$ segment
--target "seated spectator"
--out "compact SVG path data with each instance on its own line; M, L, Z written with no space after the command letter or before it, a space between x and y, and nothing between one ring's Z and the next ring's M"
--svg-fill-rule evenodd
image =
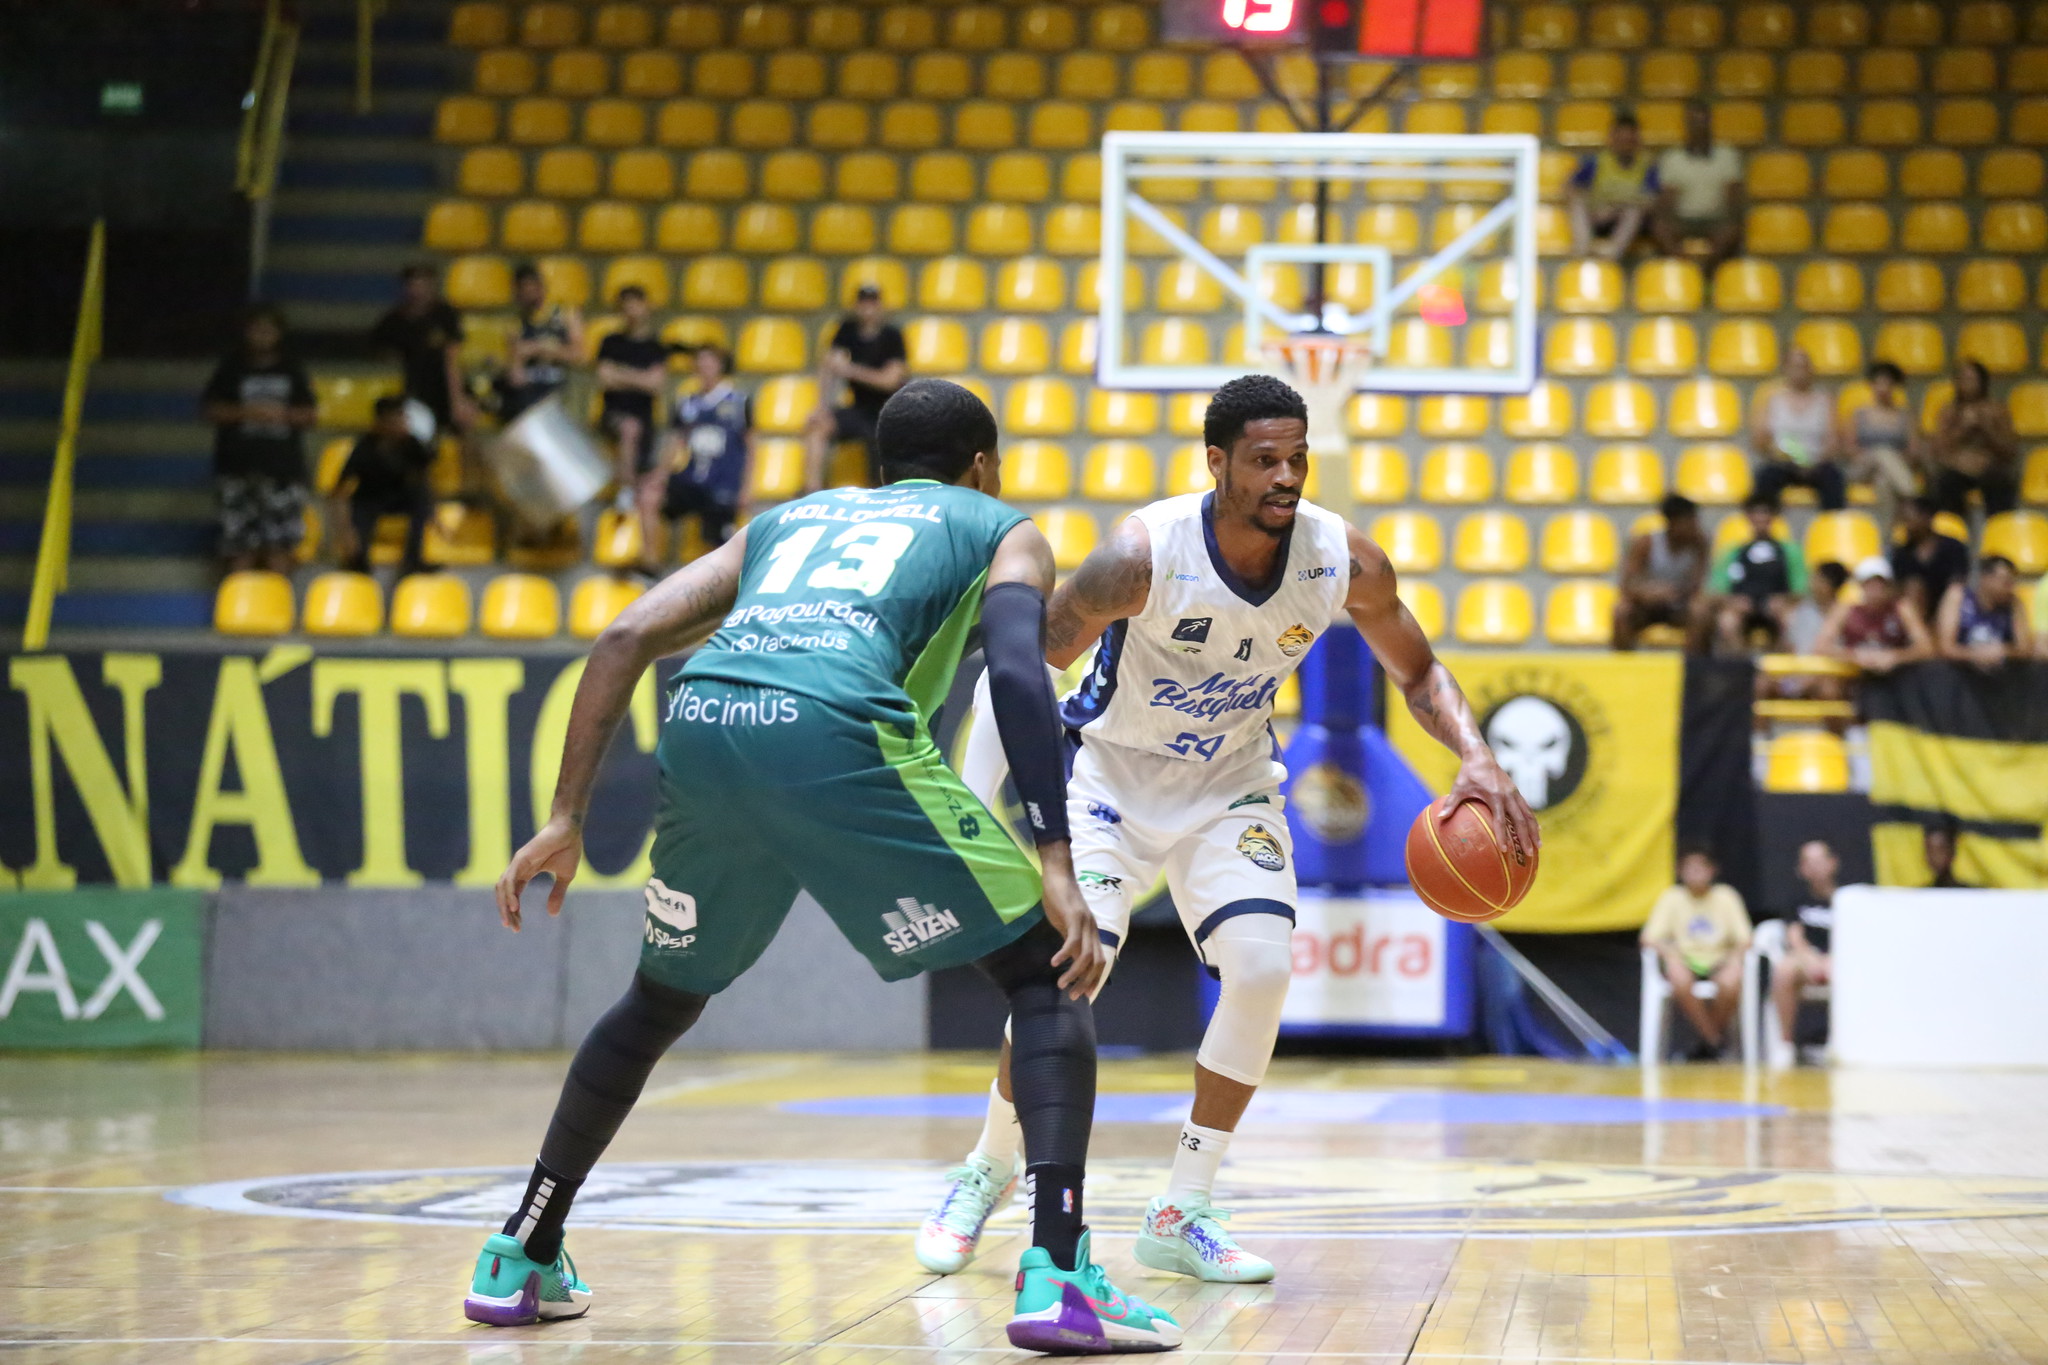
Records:
M1746 192L1742 157L1734 147L1713 142L1710 106L1703 100L1690 100L1685 109L1685 140L1681 146L1667 149L1657 162L1658 199L1652 231L1659 249L1667 255L1681 256L1688 239L1704 239L1710 248L1701 265L1709 278L1719 264L1741 253Z
M1987 671L1996 669L2010 659L2025 659L2035 651L2029 620L2018 604L2016 568L2011 560L1999 555L1986 555L1978 563L1976 586L1960 580L1949 585L1938 610L1935 634L1940 656L1955 662L1972 664Z
M1798 655L1816 655L1819 638L1827 620L1840 599L1841 591L1849 579L1849 568L1837 562L1825 561L1810 567L1807 594L1796 603L1787 619L1782 644L1787 652Z
M1870 484L1875 492L1881 529L1889 536L1896 519L1901 500L1916 495L1918 484L1915 468L1923 454L1915 420L1906 409L1904 372L1890 361L1877 361L1866 370L1870 398L1843 416L1837 442L1851 481Z
M1689 844L1680 849L1679 883L1660 894L1641 932L1639 944L1657 952L1675 1001L1702 1040L1693 1060L1714 1060L1723 1048L1727 1027L1739 1009L1744 956L1751 937L1751 921L1741 896L1731 887L1717 882L1718 866L1713 854L1703 845ZM1693 986L1700 980L1713 980L1718 992L1712 1001L1702 1001L1693 994Z
M1744 511L1751 533L1747 540L1731 546L1715 562L1708 581L1717 647L1729 653L1747 653L1758 636L1764 649L1777 647L1797 599L1807 591L1807 574L1801 549L1795 542L1775 536L1773 524L1778 508L1773 500L1755 492L1745 502Z
M440 434L466 430L475 420L475 406L465 389L460 362L460 347L465 335L459 314L441 295L437 273L430 265L414 264L401 271L401 299L374 327L370 338L377 347L396 356L401 366L405 396L422 404L432 414Z
M434 509L427 476L435 454L411 432L407 424L404 398L387 395L375 403L373 429L357 441L343 468L332 496L330 523L334 529L337 555L346 569L367 574L379 519L387 515L404 515L408 520L399 576L430 570L423 556L424 531Z
M544 278L533 264L521 263L514 272L514 295L520 329L509 345L508 367L501 384L500 418L508 425L528 409L561 389L583 350L583 322L578 309L548 302Z
M1861 600L1839 600L1822 629L1814 650L1819 654L1852 662L1865 672L1884 673L1902 665L1933 657L1934 644L1923 617L1911 602L1897 592L1889 563L1880 556L1870 556L1854 570Z
M316 422L316 396L303 365L285 352L283 318L274 307L258 303L246 315L241 344L219 362L201 394L205 415L215 428L214 471L220 526L220 553L227 572L261 568L289 574L303 533L308 480L302 434Z
M1566 188L1574 255L1620 260L1631 248L1660 189L1657 169L1641 150L1639 126L1632 112L1617 112L1611 124L1605 150L1582 157Z
M1970 885L1959 880L1954 870L1960 828L1959 823L1953 816L1944 816L1923 829L1923 857L1930 871L1929 889L1969 889Z
M1895 583L1925 619L1933 617L1944 599L1950 584L1967 578L1970 566L1970 549L1962 542L1935 529L1936 509L1931 499L1917 495L1900 503L1900 522L1904 539L1892 549L1890 559Z
M1786 487L1800 484L1815 489L1824 510L1841 510L1847 506L1846 482L1841 464L1836 459L1836 423L1833 400L1825 390L1817 386L1810 355L1796 344L1787 350L1780 380L1761 387L1756 398L1750 437L1759 461L1754 472L1754 493L1778 504Z
M1953 371L1954 396L1940 411L1930 444L1933 468L1931 495L1937 509L1967 516L1966 499L1972 488L1979 492L1987 516L2014 509L2017 499L2020 447L2009 410L2003 402L1991 396L1988 370L1976 360L1958 360Z
M600 426L615 442L619 511L636 510L642 533L641 573L659 577L663 569L657 557L661 531L661 507L667 478L655 460L656 428L655 402L667 387L667 361L672 348L658 338L645 290L629 284L619 291L618 302L624 326L604 338L597 352L596 379L602 395Z
M872 283L859 286L853 312L839 322L818 375L821 406L806 422L806 492L824 487L830 450L834 442L858 442L868 449L870 464L877 420L883 404L908 379L907 348L901 330L884 318L880 288ZM836 405L842 387L849 392L850 402Z
M1799 847L1797 872L1806 889L1797 907L1787 916L1785 953L1773 969L1770 987L1779 1026L1769 1058L1775 1065L1795 1060L1796 1026L1802 992L1806 986L1827 984L1831 978L1830 937L1833 919L1832 904L1840 862L1826 840L1811 840Z
M737 391L730 379L731 355L720 347L708 345L697 348L693 361L699 384L697 392L679 398L675 403L661 463L667 474L662 515L672 521L691 515L698 516L707 546L721 546L731 537L744 495L753 446L751 399Z
M1613 648L1632 651L1643 629L1661 623L1686 630L1688 652L1703 652L1709 623L1700 593L1708 555L1708 543L1700 523L1697 504L1677 494L1666 496L1661 505L1663 528L1633 535L1624 557L1613 621Z

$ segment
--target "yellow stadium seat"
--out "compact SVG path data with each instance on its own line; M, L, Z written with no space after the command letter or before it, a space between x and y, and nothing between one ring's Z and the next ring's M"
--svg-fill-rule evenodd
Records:
M980 369L998 374L1035 374L1045 372L1051 366L1051 345L1044 324L1030 319L1004 318L982 327L980 335Z
M1489 134L1506 134L1523 133L1541 138L1544 130L1542 108L1532 101L1497 101L1488 104L1482 112L1479 132ZM1385 197L1395 197L1391 187L1398 184L1414 186L1421 183L1387 181L1376 187L1375 192ZM1446 195L1454 192L1457 182L1446 185ZM1420 193L1411 189L1405 197L1421 197ZM1482 197L1475 190L1473 197Z
M383 626L383 598L376 580L367 574L348 572L326 572L316 576L307 588L300 627L308 635L324 637L354 637L375 635Z
M1998 514L1986 520L1979 550L1980 555L2000 555L2012 561L2020 574L2030 576L2048 572L2048 515L2036 510L2022 509Z
M1866 96L1908 95L1920 93L1923 82L1919 58L1916 53L1892 48L1868 49L1858 57L1856 91Z
M1467 442L1452 442L1430 447L1423 460L1419 492L1422 501L1434 503L1475 503L1491 500L1494 488L1494 474L1491 459L1483 446Z
M806 16L804 45L818 51L847 51L860 47L866 38L866 21L862 11L851 5L832 4L818 6Z
M784 317L756 317L748 320L741 327L734 353L735 364L739 370L756 373L777 373L803 369L808 361L808 350L803 329L795 320ZM906 331L906 337L919 323L914 323Z
M1978 98L1953 98L1940 101L1935 108L1932 129L1933 141L1952 147L1986 146L1998 140L2000 123L1997 106L1991 100ZM2048 138L2048 119L2040 116L2048 113L2048 105L2036 110L2020 107L2015 110L2013 140L2022 143L2038 142Z
M1119 95L1119 74L1116 59L1106 53L1084 52L1064 55L1055 66L1054 89L1063 100L1098 101L1111 99ZM1175 54L1149 53L1132 62L1132 92L1148 98L1184 98L1187 93L1186 59ZM1154 91L1147 79L1148 73L1163 67L1170 72L1177 70L1180 83L1167 92Z
M993 100L974 100L962 104L955 110L954 121L953 145L973 151L997 151L1017 145L1017 131L1014 107L1010 104Z
M1877 152L1859 148L1829 153L1825 164L1822 181L1824 194L1833 199L1864 200L1882 198L1890 193L1890 166L1886 156ZM1778 196L1795 198L1803 195Z
M1118 440L1099 443L1089 449L1084 458L1082 482L1083 497L1099 501L1131 503L1150 501L1157 495L1158 471L1150 449L1138 441Z
M523 188L525 176L523 163L517 153L505 147L481 147L465 152L458 168L457 188L460 193L473 196L502 197L519 194Z
M393 589L389 623L392 633L402 637L440 639L456 638L469 633L472 613L470 591L464 579L450 573L414 573L399 579Z
M936 45L938 41L936 22L938 13L936 9L914 4L897 4L883 11L878 20L875 37L878 47L899 51L922 51Z
M1036 153L1015 152L1000 155L989 160L986 189L986 198L999 203L1039 203L1049 198L1052 191L1051 167L1047 158Z
M1936 55L1930 85L1935 92L1943 94L1972 94L1992 91L1997 88L1997 66L1993 53L1983 47L1960 47L1942 51Z
M747 194L751 179L747 160L736 153L722 150L704 150L696 153L690 158L685 175L684 193L689 199L716 201L741 199Z
M1636 266L1633 283L1634 307L1641 313L1691 313L1700 309L1702 297L1702 279L1698 266L1690 261L1668 258L1657 258Z
M1845 140L1846 132L1841 104L1831 100L1797 100L1784 105L1780 122L1780 139L1788 145L1823 147L1839 145Z
M1854 325L1837 319L1818 319L1800 323L1794 330L1793 343L1806 351L1817 374L1827 377L1842 377L1860 374L1865 367L1860 333Z
M799 240L797 215L787 205L757 202L744 205L734 213L731 229L731 244L735 250L757 254L775 254L795 250Z
M1032 243L1031 217L1026 210L1009 204L983 204L971 211L967 220L965 244L967 252L978 255L1012 257L1030 251Z
M1981 222L1980 246L1986 251L2010 253L2037 253L2048 247L2048 211L2038 202L2007 201L1990 204L1984 211Z
M1461 135L1469 132L1463 104L1457 101L1444 99L1423 99L1410 105L1404 119L1402 131L1410 135L1435 135L1442 134Z
M1779 203L1766 203L1752 206L1747 214L1746 245L1748 250L1765 255L1800 255L1809 252L1813 245L1813 230L1811 220L1804 206ZM1730 267L1761 264L1747 261L1725 262L1717 273L1717 288L1720 274Z
M1935 323L1919 319L1902 319L1885 322L1877 330L1871 348L1875 359L1892 361L1911 377L1938 374L1947 368L1946 350L1941 330Z
M1774 94L1777 87L1777 72L1772 58L1764 52L1719 52L1715 59L1713 78L1715 92L1721 96L1740 98Z
M1074 47L1077 35L1073 10L1063 5L1034 5L1018 17L1016 43L1026 49L1043 52L1062 52Z
M1699 352L1697 336L1691 323L1677 317L1657 316L1637 322L1631 329L1628 345L1627 368L1634 375L1670 377L1693 373L1698 366Z
M1152 435L1159 430L1159 404L1156 394L1121 390L1097 389L1091 391L1088 398L1086 430L1093 435L1135 437Z
M1364 393L1355 396L1346 406L1347 431L1354 436L1384 437L1401 434L1406 429L1408 417L1407 400L1397 395Z
M814 311L827 306L828 290L825 268L822 262L806 257L787 257L769 263L761 274L760 302L763 308L792 311Z
M1539 565L1546 572L1555 574L1578 573L1606 573L1612 571L1618 560L1617 536L1611 522L1603 515L1583 510L1554 514L1546 523L1540 540Z
M1613 114L1612 105L1605 99L1583 99L1564 102L1555 107L1553 138L1559 146L1586 148L1601 146L1607 138Z
M1812 191L1811 164L1806 154L1794 151L1766 151L1749 158L1745 185L1751 198L1759 200L1804 200Z
M586 199L595 195L599 187L599 169L597 159L593 153L582 147L549 148L535 160L533 187L535 194L545 199Z
M1527 49L1544 50L1567 50L1576 46L1579 39L1579 15L1573 7L1564 4L1536 3L1522 6L1520 12L1520 46Z
M1761 3L1746 3L1737 8L1734 18L1734 46L1741 48L1788 48L1795 40L1797 25L1792 6L1779 0L1766 0Z
M1699 378L1679 383L1672 391L1668 429L1671 435L1686 439L1730 436L1739 431L1744 423L1741 403L1735 387L1720 379Z
M958 312L978 311L986 307L988 292L986 271L982 262L972 257L944 256L925 263L919 270L917 295L920 306L937 311Z
M580 258L560 255L542 256L534 262L542 277L548 299L567 306L581 308L589 303L591 295L591 283L588 269Z
M1732 445L1719 443L1705 443L1687 447L1680 455L1677 468L1676 487L1678 492L1702 505L1734 506L1747 497L1751 486L1751 470L1748 460L1740 449Z
M1395 322L1389 332L1387 363L1400 368L1447 368L1452 362L1451 332L1445 327L1433 325L1419 318L1404 318Z
M1943 202L1915 203L1908 209L1901 224L1899 243L1900 249L1911 252L1949 253L1967 250L1969 245L1969 219L1961 205Z
M589 40L600 47L617 48L643 48L651 45L654 40L653 16L644 6L626 3L608 3L599 7L593 17Z
M1408 573L1431 572L1441 566L1443 558L1443 538L1441 529L1434 517L1425 512L1398 511L1382 514L1370 526L1370 537L1387 555L1397 572Z
M507 573L493 578L485 589L478 621L479 630L485 637L505 639L544 639L553 637L560 629L561 607L560 594L553 581L543 576L527 573Z
M607 147L636 147L647 141L645 109L638 101L606 98L593 100L584 106L582 140L592 146Z
M1860 311L1863 306L1865 295L1863 275L1859 267L1848 261L1818 260L1803 265L1795 279L1794 306L1798 311L1824 313Z
M1965 170L1961 155L1943 148L1923 148L1908 153L1900 163L1899 183L1901 192L1909 199L1954 199L1965 193Z
M1175 496L1208 491L1214 484L1207 467L1207 448L1199 439L1175 447L1169 458L1165 496Z
M1865 46L1870 40L1870 18L1867 8L1853 0L1825 0L1807 10L1807 41L1815 46L1852 48Z
M569 614L570 633L577 639L593 639L600 635L624 609L644 593L644 587L635 580L600 574L587 577L578 582L571 595Z
M1565 376L1582 376L1608 373L1613 369L1615 360L1615 343L1612 326L1603 319L1589 318L1568 318L1551 325L1546 338L1544 367L1547 372Z
M725 310L745 307L751 292L748 268L739 258L730 256L703 256L688 262L683 271L682 301L686 307L711 310Z
M548 61L547 82L549 93L571 99L586 99L607 93L611 83L611 63L604 54L587 49L570 49L555 53Z
M2030 98L2018 101L2012 106L2012 118L2009 136L2012 142L2027 146L2037 146L2048 142L2048 99ZM1996 137L1995 111L1990 114L1990 136L1978 140L1989 141ZM1973 105L1988 105L1988 101L1963 101Z
M1463 573L1515 573L1527 567L1530 553L1529 532L1521 517L1513 513L1488 511L1472 514L1461 519L1453 536L1452 565Z
M909 94L921 100L954 101L964 99L970 94L973 83L972 63L965 54L950 52L922 52L912 59L909 71ZM1000 62L1007 57L1021 54L1002 54L993 60Z
M1881 18L1880 41L1889 46L1910 48L1936 46L1943 40L1944 21L1941 10L1926 0L1895 0L1886 6Z
M1416 430L1423 436L1434 438L1468 438L1484 435L1490 425L1491 405L1487 399L1468 395L1425 396L1421 401Z
M450 302L461 308L476 309L502 308L509 305L511 298L511 267L503 258L491 256L464 256L450 263L445 282L445 290Z
M1544 98L1551 93L1553 74L1551 58L1541 53L1522 51L1503 51L1493 57L1491 75L1492 93L1498 98L1515 100Z
M1097 542L1098 534L1095 521L1088 512L1076 508L1063 507L1047 509L1035 514L1032 519L1044 534L1052 549L1056 566L1062 573L1080 566Z
M1662 32L1664 45L1675 48L1712 50L1721 46L1724 32L1723 15L1718 5L1702 3L1681 3L1664 6Z
M888 251L901 255L942 255L953 250L955 243L954 219L951 211L943 206L930 204L905 204L892 211L888 226Z
M1847 63L1838 52L1806 50L1790 54L1785 63L1784 88L1785 94L1799 96L1834 96L1845 90Z
M893 53L864 51L849 54L840 60L837 75L836 93L846 99L877 100L893 99L900 92L902 77L899 60Z
M1650 39L1650 23L1647 9L1640 5L1628 3L1601 3L1588 10L1586 38L1595 47L1624 49L1644 47Z
M1727 319L1714 325L1708 341L1708 368L1712 373L1740 377L1758 377L1774 373L1778 369L1779 353L1776 330L1769 324L1749 318Z
M1809 524L1804 539L1804 554L1809 565L1832 561L1851 567L1880 552L1882 547L1878 528L1868 515L1859 511L1819 512Z
M808 417L819 405L817 382L806 376L785 375L770 380L763 384L755 395L755 422L758 430L772 434L789 435L801 432Z
M451 14L448 40L451 45L461 47L488 47L505 43L510 37L510 16L505 6L480 0L466 0L454 7Z
M940 111L936 105L921 101L897 101L885 106L882 112L878 141L881 146L895 150L912 151L930 150L942 142Z
M477 94L496 97L522 96L532 92L538 80L539 66L533 54L517 48L499 48L479 53L474 70L473 88Z
M976 4L953 10L949 16L947 46L964 51L993 50L1005 46L1008 38L1006 21L1002 10L994 5Z
M515 144L530 146L558 145L570 139L571 123L568 105L562 100L546 97L527 97L512 101L507 120L507 137Z
M872 251L876 242L876 228L872 211L863 205L829 204L812 213L810 228L810 249L821 254L836 255L857 255Z
M1698 57L1694 53L1662 51L1645 54L1638 64L1636 87L1641 96L1657 99L1687 99L1697 96L1701 87L1701 71Z
M1527 641L1533 630L1533 607L1527 590L1518 582L1498 580L1479 580L1469 584L1460 591L1455 609L1454 632L1460 642L1479 645L1518 645Z
M1023 436L1058 436L1072 433L1076 426L1076 405L1073 390L1064 380L1041 377L1027 379L1011 384L1004 398L1004 429L1011 434Z
M1893 231L1890 216L1880 204L1839 204L1828 210L1822 234L1823 250L1839 254L1868 254L1889 250Z
M447 200L434 204L430 209L424 225L423 244L431 249L455 252L478 250L490 245L492 233L490 215L481 204L460 200Z
M1028 501L1062 500L1071 494L1073 480L1071 467L1065 447L1039 439L1015 442L1004 451L1002 466L1003 494L1006 498Z
M692 99L672 99L663 103L657 115L654 138L658 145L683 148L701 148L713 146L719 139L719 119L717 107L707 101Z
M665 18L662 41L665 46L685 50L701 50L715 48L723 44L725 31L721 7L706 3L677 4L669 10Z
M1404 580L1398 584L1397 595L1402 604L1407 608L1426 638L1433 640L1442 637L1445 621L1445 610L1442 592L1434 583L1418 580Z
M1713 106L1711 117L1712 132L1716 140L1740 148L1759 146L1767 140L1767 119L1764 106L1759 100L1721 100Z
M694 254L715 251L722 247L724 239L722 221L718 212L709 206L696 204L671 204L662 210L656 221L655 240L657 249L665 252Z
M793 46L796 40L796 27L794 12L786 5L754 2L740 11L733 39L738 48L765 51L778 51Z
M1068 203L1055 206L1045 217L1045 250L1055 255L1078 256L1095 256L1100 249L1100 210L1091 204Z
M1955 352L1959 358L1976 360L1994 374L2011 374L2026 370L2028 363L2028 349L2025 334L2017 321L2002 319L1975 319L1962 325L1956 333Z
M2023 437L2048 436L2048 381L2028 380L2014 385L2006 397L2016 432Z
M510 205L503 215L500 226L500 241L502 246L511 251L542 251L557 250L566 246L568 241L568 218L560 206L551 202L528 200Z
M802 489L806 457L803 441L790 437L757 439L748 471L748 495L757 503L777 502L798 496Z
M643 211L636 205L614 201L599 201L586 206L579 217L578 244L584 251L602 253L638 251L645 246L646 226ZM760 249L789 250L796 244L793 216L789 225L787 245ZM742 215L743 222L748 211L769 206L750 206ZM737 221L735 228L736 243L742 234Z
M2048 445L2030 451L2025 463L2021 486L2021 499L2031 504L2048 504ZM2042 591L2037 585L2036 591Z
M692 93L705 98L720 101L739 100L754 94L757 82L756 60L746 53L731 51L711 51L699 56L693 66L691 85Z
M221 634L244 636L272 636L288 634L293 628L294 606L291 582L284 574L268 571L244 570L228 574L217 589L213 618L215 630Z
M1176 317L1156 320L1145 324L1140 334L1139 359L1143 365L1194 365L1207 363L1211 357L1208 333L1199 321Z
M1610 313L1621 307L1623 284L1620 267L1612 261L1587 259L1565 263L1557 269L1554 308L1563 313Z
M1632 379L1614 379L1595 385L1588 390L1585 429L1588 435L1611 438L1641 438L1651 434L1656 430L1657 412L1656 401L1649 387Z
M1839 793L1848 791L1850 783L1846 746L1840 737L1827 730L1794 729L1782 731L1772 736L1768 744L1763 790L1776 793Z
M1600 581L1579 580L1555 585L1546 599L1544 630L1546 641L1557 645L1606 646L1611 642L1616 590L1611 584Z
M838 199L875 202L893 202L902 198L897 160L884 154L863 152L841 156L837 161L835 172L835 186Z
M1767 262L1745 259L1726 261L1716 270L1713 283L1713 307L1718 311L1736 313L1771 313L1778 311L1782 301L1782 279L1777 267ZM1810 241L1798 249L1803 252L1810 246Z
M1372 204L1358 214L1355 225L1355 240L1363 244L1383 246L1398 255L1413 254L1419 247L1421 238L1418 219L1413 209L1397 204Z
M734 146L749 150L766 150L789 146L795 139L795 112L792 106L782 99L755 99L741 102L733 109L729 123L728 136Z
M598 295L605 300L615 300L622 289L632 286L643 290L651 306L658 309L667 307L671 297L671 269L661 257L652 255L627 255L613 258L606 265Z
M2008 45L2018 40L2017 26L2012 7L2003 0L1970 0L1957 8L1950 41L1960 45L1969 44L1992 46Z
M969 351L965 327L957 319L917 318L903 327L909 366L913 373L942 375L961 373L969 368Z
M1149 10L1143 6L1125 3L1099 6L1090 13L1089 46L1097 50L1131 52L1142 51L1152 44L1152 28Z
M1029 256L1006 262L997 273L997 306L1006 311L1043 313L1057 311L1065 305L1066 289L1063 273L1057 263L1046 258Z
M958 152L927 152L913 159L910 174L911 199L936 203L964 203L975 199L975 161Z
M620 152L613 159L610 170L610 190L613 195L623 199L666 200L674 195L674 165L667 153L649 149Z
M1570 434L1573 423L1573 405L1570 391L1555 381L1541 380L1526 394L1510 396L1503 401L1501 409L1501 431L1507 436L1519 439L1557 439Z
M583 30L583 11L578 5L564 3L533 3L526 6L521 15L520 42L525 47L549 48L569 46L581 41Z
M1594 456L1590 484L1590 497L1595 503L1611 505L1645 504L1657 502L1664 495L1664 475L1661 461L1654 448L1640 443L1625 442L1601 446Z

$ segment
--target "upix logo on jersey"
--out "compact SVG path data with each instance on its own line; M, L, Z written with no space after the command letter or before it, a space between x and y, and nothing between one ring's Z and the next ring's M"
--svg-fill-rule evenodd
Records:
M693 944L698 921L696 901L692 895L672 890L657 878L651 878L645 888L646 917L645 926L645 940L658 948L673 949L685 948Z
M960 929L960 920L953 911L937 909L929 903L920 904L913 896L896 900L897 910L883 912L882 917L888 928L883 941L899 956L915 951Z

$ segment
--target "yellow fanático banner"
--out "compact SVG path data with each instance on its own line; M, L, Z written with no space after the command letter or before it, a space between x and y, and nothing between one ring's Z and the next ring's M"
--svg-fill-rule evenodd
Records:
M1641 926L1657 894L1671 884L1679 778L1682 660L1671 652L1635 654L1551 653L1445 653L1440 657L1461 682L1489 744L1538 814L1543 840L1539 878L1524 902L1497 923L1506 930L1579 933ZM1422 731L1397 698L1388 709L1388 737L1436 794L1447 792L1456 773L1456 758Z

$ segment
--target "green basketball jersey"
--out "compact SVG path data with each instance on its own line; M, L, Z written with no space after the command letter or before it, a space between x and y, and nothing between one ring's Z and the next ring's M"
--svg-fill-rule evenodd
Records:
M778 506L749 522L741 580L733 608L713 637L691 658L681 675L755 684L813 697L865 719L906 724L930 715L944 697L979 611L987 572L998 543L1025 516L979 491L929 480L907 480L878 489L836 488Z

